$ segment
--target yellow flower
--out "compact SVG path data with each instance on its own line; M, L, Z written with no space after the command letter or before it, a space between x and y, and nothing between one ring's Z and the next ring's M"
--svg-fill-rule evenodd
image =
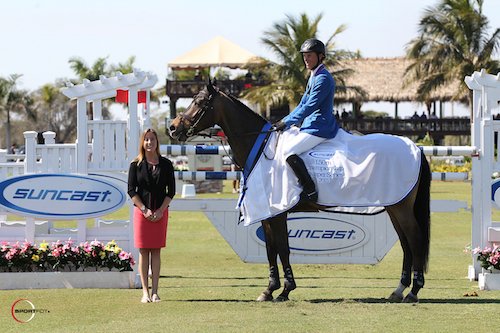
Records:
M40 242L39 249L40 250L44 252L48 250L49 244L45 242L41 243Z
M118 244L114 241L116 240L111 240L113 241L108 242L105 247L105 250L109 251L113 251L114 249L117 245Z
M100 258L103 259L106 257L106 253L103 251L102 250L99 254Z
M32 259L33 262L37 262L41 259L40 258L38 255L34 254L31 259Z
M113 250L113 251L115 254L119 254L122 250L121 248L117 247L116 246Z

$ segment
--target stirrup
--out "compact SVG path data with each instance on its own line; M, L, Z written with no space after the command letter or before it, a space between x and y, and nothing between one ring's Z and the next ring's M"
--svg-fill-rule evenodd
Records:
M307 193L304 190L301 194L301 199L305 201L308 201L316 203L318 200L318 193L315 189L314 191Z

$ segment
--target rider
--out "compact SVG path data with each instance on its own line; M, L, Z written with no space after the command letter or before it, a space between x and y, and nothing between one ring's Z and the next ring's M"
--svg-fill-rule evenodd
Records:
M293 125L301 127L299 133L286 143L284 150L284 157L296 175L303 188L303 196L310 201L317 202L318 196L315 185L303 161L298 155L311 149L325 140L336 136L339 126L333 113L333 102L335 90L335 81L322 62L326 56L325 45L318 39L313 38L305 40L300 49L306 68L311 71L305 92L298 106L288 115L274 125L274 129L278 131L289 129Z

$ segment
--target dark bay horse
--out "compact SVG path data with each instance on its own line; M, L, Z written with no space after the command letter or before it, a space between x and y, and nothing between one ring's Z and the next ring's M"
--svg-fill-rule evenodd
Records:
M418 182L407 196L399 202L385 208L399 237L403 252L403 261L401 278L398 286L390 296L388 300L394 302L418 302L417 294L424 285L424 273L427 269L430 235L430 190L431 172L427 161L422 152L420 172ZM263 126L269 124L265 119L250 109L234 97L221 91L210 83L196 95L184 114L177 116L172 122L169 128L170 136L175 139L183 141L216 124L222 128L232 149L234 161L240 166L244 166L255 142L261 133ZM284 287L282 293L275 299L279 301L288 300L289 293L296 288L296 285L289 259L290 252L288 238L287 212L261 222L265 233L266 247L270 273L268 288L258 297L257 301L268 301L273 300L272 292L281 288L278 265L278 255L284 272ZM317 211L323 207L314 203L300 202L292 211ZM403 291L412 285L411 291L404 298Z

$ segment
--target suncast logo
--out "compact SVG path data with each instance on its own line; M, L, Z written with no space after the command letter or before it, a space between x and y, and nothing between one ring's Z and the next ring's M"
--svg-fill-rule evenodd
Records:
M500 188L500 179L497 179L493 181L491 187L491 199L495 204L499 209L500 207L500 191L497 190Z
M350 251L363 245L369 240L368 234L361 226L345 221L333 218L322 216L291 214L300 216L288 218L288 233L290 248L291 251L305 254L309 253L314 254L321 253ZM256 235L259 241L265 243L265 235L261 226L256 231Z
M99 178L79 175L59 174L34 174L10 178L0 183L0 204L10 211L25 216L43 217L49 219L78 219L89 218L104 215L120 208L125 202L126 198L125 193L113 184Z
M314 158L325 159L330 159L334 154L334 152L318 151L313 151L309 153L309 157L310 156Z

